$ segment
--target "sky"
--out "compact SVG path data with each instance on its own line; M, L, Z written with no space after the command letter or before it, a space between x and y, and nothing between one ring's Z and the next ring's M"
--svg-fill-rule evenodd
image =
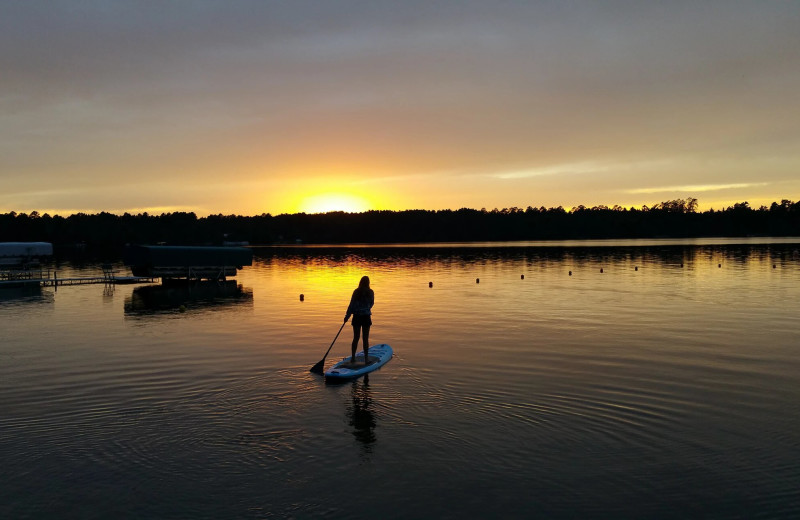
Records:
M800 196L800 0L543 1L327 0L27 1L0 2L0 212L36 212L53 214L193 211L199 215L422 209L494 208L617 205L629 207L688 197L698 198L701 210L747 201L754 207Z

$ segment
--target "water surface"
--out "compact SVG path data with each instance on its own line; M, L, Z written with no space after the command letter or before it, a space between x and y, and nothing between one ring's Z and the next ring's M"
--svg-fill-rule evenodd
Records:
M452 518L502 516L521 518L794 518L800 515L800 387L799 364L800 240L639 241L389 246L259 248L254 265L243 270L234 283L185 287L97 285L0 291L0 463L0 518L371 518ZM351 291L366 273L376 293L371 341L391 343L397 356L382 370L350 384L328 385L307 370L322 357L339 328ZM101 265L58 265L59 276L98 274ZM349 354L348 326L334 347L327 363Z

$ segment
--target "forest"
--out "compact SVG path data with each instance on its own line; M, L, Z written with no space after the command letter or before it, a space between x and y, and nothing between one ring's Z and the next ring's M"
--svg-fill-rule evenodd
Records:
M227 242L247 242L252 245L293 244L390 243L632 238L673 238L755 236L800 236L800 201L785 200L756 208L743 201L720 210L697 211L697 199L689 198L666 201L640 208L596 206L592 207L578 206L571 209L538 207L491 209L372 211L357 213L291 214L246 216L221 214L198 217L192 212L163 213L159 215L102 212L94 214L79 213L64 217L57 215L11 212L0 215L0 241L44 241L63 246L74 245L118 249L127 244L217 245Z

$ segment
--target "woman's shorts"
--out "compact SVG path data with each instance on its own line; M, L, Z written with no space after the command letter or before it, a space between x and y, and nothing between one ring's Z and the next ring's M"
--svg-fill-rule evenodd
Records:
M352 326L355 327L367 326L371 326L372 323L370 315L362 315L354 314L352 321Z

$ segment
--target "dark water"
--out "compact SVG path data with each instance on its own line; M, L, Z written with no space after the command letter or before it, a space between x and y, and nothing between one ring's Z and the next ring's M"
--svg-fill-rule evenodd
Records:
M153 286L86 286L0 291L0 518L736 518L800 518L800 241L721 241L513 244L504 246L294 248L257 250L255 266L245 269L234 284L185 288ZM376 295L371 342L392 344L397 356L368 379L331 387L307 370L323 356L340 325L349 296L362 274L370 275ZM328 359L328 365L350 350L345 329ZM63 266L58 274L97 274L101 266Z

